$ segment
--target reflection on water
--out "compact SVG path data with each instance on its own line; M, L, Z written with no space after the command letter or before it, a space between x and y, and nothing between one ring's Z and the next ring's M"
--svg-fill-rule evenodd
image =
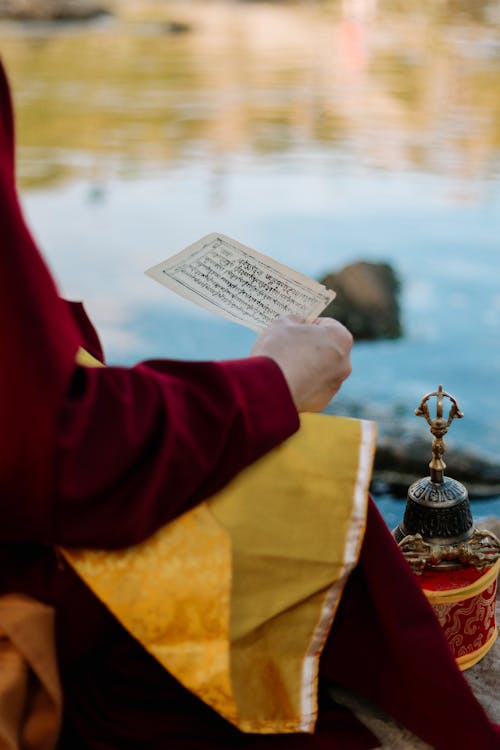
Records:
M21 178L23 185L53 182L65 174L88 174L88 169L119 169L121 174L142 172L183 159L196 160L213 151L220 154L273 154L314 147L330 153L339 151L372 167L388 169L415 168L452 175L458 191L471 192L469 181L498 175L498 153L500 146L500 15L498 2L405 1L345 0L338 2L304 2L299 4L218 2L156 4L142 10L142 19L131 3L124 2L121 18L82 29L4 26L0 29L2 50L9 63L16 86L22 149ZM191 32L175 35L166 33L165 18L181 14L192 26Z
M137 2L121 0L117 19L80 27L0 25L0 46L14 85L18 118L19 178L30 219L66 293L86 299L113 360L128 362L143 356L228 357L244 355L251 343L250 333L198 312L143 277L141 271L211 230L223 231L313 276L360 258L391 261L401 276L406 336L402 341L357 345L354 357L355 370L338 403L338 410L362 401L380 421L390 423L395 411L409 415L421 396L441 382L457 396L467 417L454 430L458 442L475 442L483 451L500 452L500 275L500 95L500 3L475 0L305 0L301 2ZM187 21L191 30L178 34L168 33L167 20Z

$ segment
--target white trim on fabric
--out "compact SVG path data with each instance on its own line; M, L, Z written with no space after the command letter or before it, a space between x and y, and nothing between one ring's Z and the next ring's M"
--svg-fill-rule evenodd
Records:
M360 547L360 532L364 527L367 512L368 498L368 489L371 476L374 444L376 437L376 423L361 419L361 438L359 452L358 474L354 494L354 501L350 527L347 535L344 560L345 565L351 565L356 563L359 555Z
M361 537L364 532L368 501L368 488L371 477L372 460L376 430L375 423L361 419L361 435L356 483L354 488L351 520L346 538L343 569L338 579L327 591L320 616L303 663L301 697L301 722L299 732L313 732L317 714L317 700L316 689L319 658L327 633L331 627L344 585L358 559L361 546Z

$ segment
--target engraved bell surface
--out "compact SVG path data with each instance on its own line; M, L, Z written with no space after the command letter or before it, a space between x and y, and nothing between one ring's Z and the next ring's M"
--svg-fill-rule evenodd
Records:
M467 489L460 482L444 476L441 484L435 484L430 478L425 477L412 484L408 491L408 499L403 521L395 535L398 542L406 535L421 534L425 540L434 544L448 544L461 542L469 538L473 532L473 522Z

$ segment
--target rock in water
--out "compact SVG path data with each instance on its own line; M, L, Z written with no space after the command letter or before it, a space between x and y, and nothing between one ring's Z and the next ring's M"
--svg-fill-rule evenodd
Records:
M322 315L336 318L348 328L356 339L399 338L402 334L398 294L401 286L394 270L389 264L361 261L349 265L337 272L326 276L321 282L328 288L333 289L337 294L336 298L325 310Z

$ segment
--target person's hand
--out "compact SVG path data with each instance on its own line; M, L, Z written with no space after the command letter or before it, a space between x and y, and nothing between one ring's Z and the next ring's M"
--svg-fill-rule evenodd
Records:
M350 353L353 339L350 333L342 324L331 318L319 318L313 323L306 323L296 316L287 316L278 319L270 324L259 336L251 350L251 356L268 356L275 360L280 367L288 384L293 399L298 411L318 412L322 410L339 390L342 383L351 373Z

